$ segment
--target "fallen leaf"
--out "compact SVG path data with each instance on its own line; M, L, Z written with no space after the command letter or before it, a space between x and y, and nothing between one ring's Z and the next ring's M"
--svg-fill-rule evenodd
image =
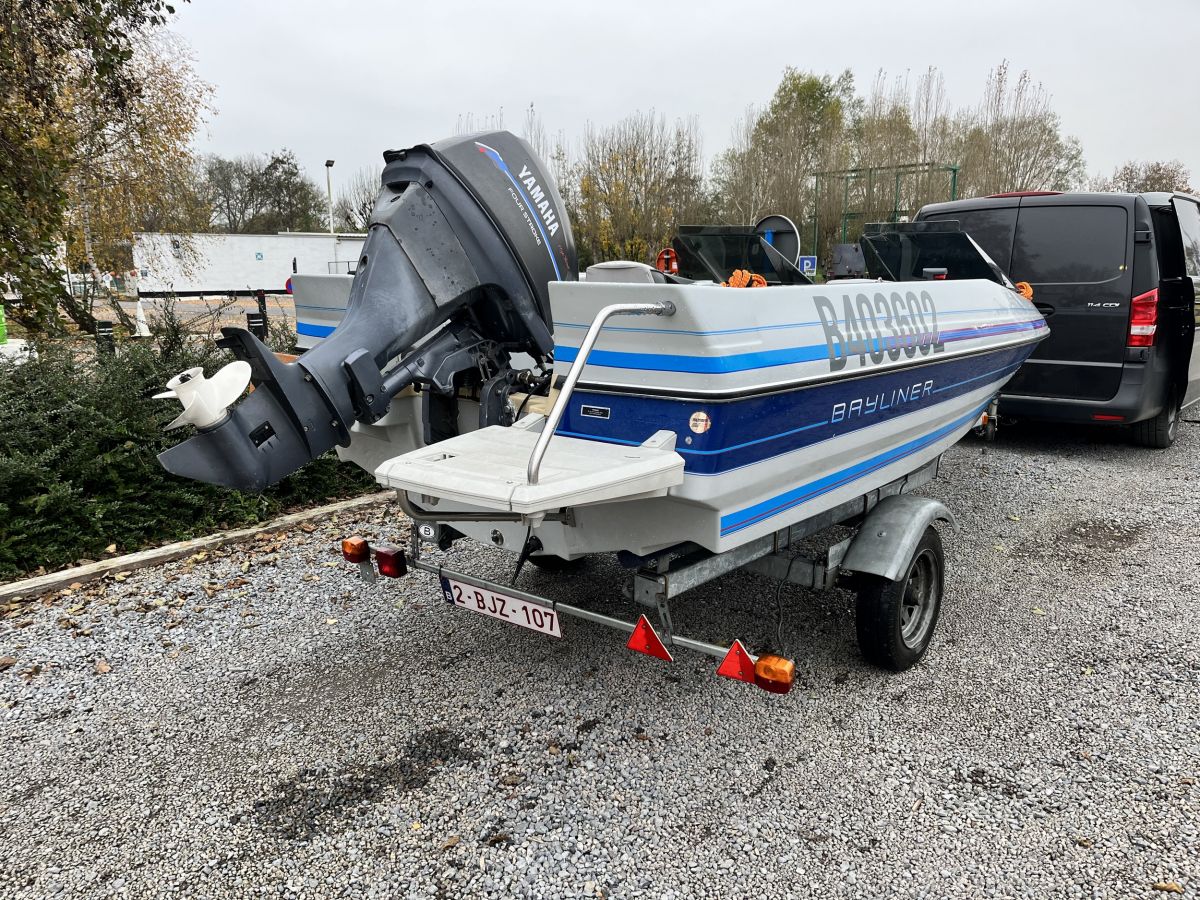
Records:
M128 578L130 573L126 571L116 573L112 576L115 581L120 582L124 582Z
M114 543L109 545L104 549L103 553L111 554L115 553L117 549L117 545Z
M1039 607L1034 607L1032 610L1033 614L1038 615L1046 615L1045 611Z
M102 657L95 662L94 669L97 674L109 674L112 670L111 665Z
M1193 777L1189 776L1184 776L1179 779L1179 783L1185 785L1193 785L1197 784L1197 779ZM4 662L0 659L0 663Z
M17 658L10 656L0 657L0 672L6 670L17 663Z
M490 846L494 846L501 843L507 843L511 841L510 836L506 833L500 832L489 837L486 842Z
M1093 846L1093 842L1091 839L1084 837L1075 837L1075 843L1079 846L1085 848L1089 848Z
M1158 891L1179 894L1183 894L1185 889L1177 882L1169 881L1171 882L1155 882L1152 886L1153 889Z
M457 845L460 841L460 837L457 835L452 835L443 842L440 847L441 850L447 850Z
M419 830L423 825L418 821L414 821L411 826L411 829L414 831Z
M326 618L326 624L331 626L337 624L338 619L334 618Z
M509 786L515 786L520 784L524 780L524 776L517 774L508 774L501 778L502 784Z
M316 530L316 526L310 523L305 522L300 524L300 529L306 533L312 533Z
M1015 522L1019 522L1021 518L1017 515L1013 514L1008 516L1008 519Z
M69 589L73 591L81 589L83 586L83 582L74 582L69 585Z
M248 572L252 564L248 561L242 563L240 569L242 573Z

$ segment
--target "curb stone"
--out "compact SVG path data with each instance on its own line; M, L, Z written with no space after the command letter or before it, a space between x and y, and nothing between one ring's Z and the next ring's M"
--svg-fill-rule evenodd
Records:
M115 572L131 571L187 557L201 550L211 549L252 539L260 533L284 529L327 516L380 504L394 498L395 491L384 491L290 514L246 528L219 532L190 540L178 542L18 581L0 585L0 603L18 597L34 597L50 593L75 583L85 584Z

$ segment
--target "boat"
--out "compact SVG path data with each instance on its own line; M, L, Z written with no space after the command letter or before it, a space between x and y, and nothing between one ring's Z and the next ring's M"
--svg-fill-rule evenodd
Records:
M759 272L712 270L709 278L688 278L635 261L592 265L581 282L567 218L547 172L524 141L498 131L387 153L381 195L350 291L347 311L335 330L291 364L279 361L245 329L225 328L223 342L247 368L201 384L172 384L196 433L159 456L169 472L241 489L262 489L332 447L395 491L424 538L444 546L464 536L545 564L610 552L641 572L666 571L672 559L725 559L711 571L778 552L799 526L904 508L903 538L857 570L902 580L912 577L909 557L932 521L950 518L936 502L897 504L914 473L930 471L945 450L983 422L999 390L1047 334L1046 321L971 239L952 223L870 226L861 243L869 276L815 284L797 268L774 216L769 231L694 229L686 255L705 263L705 240L719 240L727 262L730 240L745 240ZM239 403L245 377L256 388Z

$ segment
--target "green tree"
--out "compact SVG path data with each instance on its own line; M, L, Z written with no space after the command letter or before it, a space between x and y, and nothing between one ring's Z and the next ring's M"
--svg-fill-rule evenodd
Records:
M315 182L302 172L293 151L284 149L269 156L245 155L233 159L211 156L204 163L207 196L212 206L215 229L231 233L273 233L283 231L318 231L327 228L325 198Z
M100 117L77 115L81 99L119 117L140 97L143 87L132 63L138 38L166 21L175 10L167 0L0 0L0 183L0 271L20 282L20 302L4 301L10 317L31 328L58 327L57 308L65 293L59 246L63 238L72 176L85 160L80 122L96 122Z

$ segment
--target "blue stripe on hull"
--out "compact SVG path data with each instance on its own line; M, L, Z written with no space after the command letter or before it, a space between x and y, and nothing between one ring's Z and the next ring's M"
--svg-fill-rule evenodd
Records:
M988 404L985 402L966 415L932 432L871 458L741 510L722 516L720 534L724 536L756 524L853 482L929 447L978 418Z
M826 344L822 344L725 355L706 355L666 354L595 350L588 356L588 364L619 369L700 374L727 374L829 359L830 351ZM1046 327L1044 320L1039 320L946 330L938 333L939 344L1003 334L1035 331ZM574 362L578 355L578 347L555 345L555 362L568 363ZM873 338L877 351L882 349Z
M323 338L331 334L336 328L332 326L323 326L300 321L297 321L296 328L297 334L307 336Z
M673 430L679 437L676 448L685 460L685 472L697 475L713 475L756 463L904 415L917 412L977 389L986 381L1006 380L1026 358L1029 347L1017 347L903 370L795 388L784 392L718 403L696 400L609 394L577 390L556 434L630 445L640 444L658 430ZM708 415L712 427L698 435L688 427L692 415L701 412ZM581 415L584 406L608 409L608 419Z

